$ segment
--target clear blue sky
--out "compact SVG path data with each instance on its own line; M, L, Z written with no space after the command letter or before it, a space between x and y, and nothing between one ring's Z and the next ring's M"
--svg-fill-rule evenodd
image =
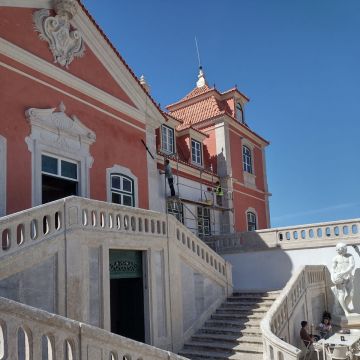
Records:
M150 0L123 1L113 0L84 0L85 5L137 75L144 74L151 86L153 98L163 106L179 99L194 87L197 75L197 59L193 37L197 36L203 65L209 85L215 83L218 90L226 90L235 85L251 99L245 111L249 126L272 143L267 150L267 161L269 189L272 194L270 205L272 227L360 217L360 90L360 0L222 0Z

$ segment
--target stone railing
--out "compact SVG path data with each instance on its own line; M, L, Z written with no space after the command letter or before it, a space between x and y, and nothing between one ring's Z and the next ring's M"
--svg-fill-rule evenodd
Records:
M173 216L148 210L124 206L82 198L72 197L64 199L65 209L68 220L66 226L68 231L69 229L81 227L86 230L118 232L136 236L148 237L150 241L153 237L162 238L168 238L172 241L176 241L177 246L188 256L192 257L196 262L201 264L218 277L228 281L231 279L231 270L227 269L230 265L220 256L196 236Z
M2 238L0 252L0 256L7 255L15 252L20 249L31 246L44 240L49 239L64 232L65 228L64 219L64 199L47 204L39 206L0 218L0 233Z
M326 293L327 271L325 266L305 266L294 274L270 309L261 323L261 330L263 339L264 353L264 360L291 360L300 359L301 355L301 350L295 345L299 344L299 333L300 325L298 322L305 319L311 323L317 323L317 317L327 308L328 302ZM313 299L319 296L323 298L322 309L314 308L312 306Z
M260 250L277 247L284 249L314 248L332 246L339 240L343 241L348 244L357 244L360 237L360 219L351 219L344 221L328 222L302 225L290 227L285 227L260 230L253 232L248 232L229 234L225 235L211 236L206 238L206 243L215 250L220 253L225 253Z
M219 277L228 282L231 278L231 271L228 271L226 261L172 216L152 211L113 204L99 201L76 197L69 197L54 202L36 207L0 218L0 231L2 238L2 245L0 251L0 258L24 248L60 235L65 232L80 228L90 231L114 232L151 238L168 238L176 242L181 249L190 255L195 257L197 261Z
M56 353L56 359L79 360L98 360L102 359L113 360L157 360L186 359L173 353L166 351L116 335L101 329L40 310L0 297L0 359L55 359Z

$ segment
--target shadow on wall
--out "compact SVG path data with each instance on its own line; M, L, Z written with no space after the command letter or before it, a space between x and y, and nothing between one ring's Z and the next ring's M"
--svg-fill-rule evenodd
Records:
M292 261L285 251L278 247L266 244L262 238L255 232L238 233L208 237L205 242L232 264L234 289L243 290L278 290L283 288L292 275L293 269Z

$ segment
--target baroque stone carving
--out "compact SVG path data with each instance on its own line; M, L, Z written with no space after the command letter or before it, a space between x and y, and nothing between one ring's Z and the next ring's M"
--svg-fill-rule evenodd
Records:
M77 5L74 0L56 0L54 6L57 16L50 16L50 11L46 9L37 10L33 15L34 27L39 33L39 37L43 40L49 42L49 47L53 55L55 63L58 63L62 66L68 67L75 57L83 57L85 50L85 48L81 33L77 29L71 30L70 21L76 13Z
M33 126L34 124L47 130L40 133L40 137L43 143L51 145L57 144L58 147L68 151L76 151L80 149L83 143L87 143L90 144L94 142L96 138L95 133L83 125L78 118L74 114L70 117L65 114L65 105L61 102L59 106L59 111L56 111L56 108L46 109L39 109L31 108L26 111L26 116Z
M334 284L335 285L331 288L334 294L335 298L334 307L333 311L334 315L341 315L342 310L344 312L346 317L347 316L354 311L353 302L353 294L354 296L353 282L355 266L355 262L353 256L347 252L347 246L342 243L338 243L336 246L337 255L333 258L331 275L331 279Z

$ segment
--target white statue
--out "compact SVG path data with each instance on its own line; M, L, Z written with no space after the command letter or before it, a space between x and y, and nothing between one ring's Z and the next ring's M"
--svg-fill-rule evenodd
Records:
M347 246L343 243L338 243L336 246L337 255L333 258L331 275L331 279L335 286L331 287L335 297L333 313L341 316L341 310L342 308L346 316L347 316L354 311L353 302L353 282L355 263L353 256L347 252Z

